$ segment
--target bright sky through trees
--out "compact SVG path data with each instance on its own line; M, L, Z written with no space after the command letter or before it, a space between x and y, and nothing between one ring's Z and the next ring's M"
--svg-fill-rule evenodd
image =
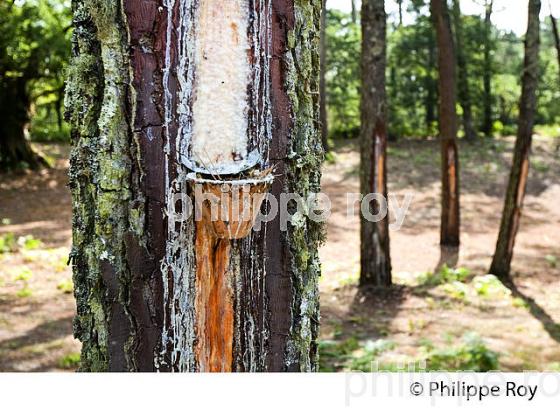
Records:
M495 0L495 11L492 17L493 23L501 29L508 30L512 30L518 35L523 35L526 30L527 22L528 0ZM484 1L480 0L461 0L461 6L463 14L476 14L481 15L485 12L481 5ZM351 0L327 0L328 7L347 11L351 11ZM395 0L388 0L386 3L387 11L391 16L392 20L396 17L398 10L397 4ZM552 7L553 13L556 17L560 17L560 1L556 0L550 0ZM548 0L543 0L542 6L541 19L549 15L550 11ZM409 23L412 16L405 16L405 24ZM360 4L360 0L356 0L356 4Z

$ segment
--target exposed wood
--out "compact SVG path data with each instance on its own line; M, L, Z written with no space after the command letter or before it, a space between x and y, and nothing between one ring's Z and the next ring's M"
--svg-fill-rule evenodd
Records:
M94 0L73 2L74 24L73 56L67 90L67 115L72 127L71 185L74 208L74 242L72 256L78 313L75 322L75 334L83 342L82 371L312 371L317 369L319 243L322 239L322 226L306 218L282 232L278 219L267 224L265 228L244 238L236 233L227 238L194 221L186 212L193 193L184 156L189 150L193 103L190 73L194 75L192 31L199 23L196 11L200 4L191 0L173 0L163 3L153 0L113 2ZM319 53L320 3L300 4L290 0L237 1L241 14L249 17L249 49L241 58L252 65L245 89L250 109L239 111L247 116L247 149L259 153L259 167L276 166L272 193L278 198L283 191L303 195L319 191L322 151L319 127ZM242 36L244 31L225 24L224 31Z
M367 0L362 2L362 62L361 145L361 195L376 194L381 194L384 198L388 199L386 158L387 146L387 112L385 71L387 58L386 31L386 14L383 0ZM390 286L392 282L389 237L388 216L377 222L367 220L362 213L361 218L361 263L360 286ZM377 215L380 210L380 204L376 201L371 201L371 215Z
M432 17L436 31L438 48L439 88L440 99L439 108L439 129L441 144L442 190L442 207L440 245L448 247L458 247L460 243L460 219L459 164L458 150L456 141L457 129L455 68L456 62L448 7L445 0L431 0Z
M496 248L489 272L505 280L509 280L516 236L520 225L523 205L529 171L529 158L531 147L537 100L536 90L538 85L539 68L540 22L539 17L541 6L541 0L529 0L529 14L528 27L525 42L525 55L522 82L522 93L519 106L520 112L517 136L511 170Z

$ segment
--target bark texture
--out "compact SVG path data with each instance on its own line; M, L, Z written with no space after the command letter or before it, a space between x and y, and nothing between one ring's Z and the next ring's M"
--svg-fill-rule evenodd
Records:
M483 74L483 87L484 91L483 104L483 116L482 131L486 137L491 137L493 129L492 94L492 86L493 64L492 53L493 49L492 42L492 23L491 19L494 5L494 0L485 0L484 39L484 51Z
M29 123L29 117L28 113L29 109L30 101L27 90L27 81L24 77L19 77L14 79L6 78L2 78L2 84L0 84L0 136L1 140L0 147L0 170L6 170L15 169L22 166L27 166L32 169L36 169L41 165L46 165L46 163L40 156L33 152L31 146L25 137L26 129Z
M83 342L81 371L316 371L319 308L317 284L320 270L317 248L323 236L322 226L301 213L282 232L278 218L247 238L209 246L202 228L185 214L191 191L187 178L188 169L181 163L181 149L192 105L190 77L193 71L192 43L199 2L191 0L152 0L115 2L108 0L74 0L73 5L74 22L73 55L66 96L66 115L72 126L73 146L70 177L74 209L72 258L77 306L73 332ZM321 138L317 125L319 121L319 30L321 1L256 1L241 2L249 7L252 64L261 68L252 72L251 103L249 123L254 146L279 175L271 190L277 198L283 191L306 195L320 190ZM214 279L210 284L201 279L204 269L209 269ZM213 255L213 262L204 260L204 255Z
M555 44L555 45L557 52L558 63L559 75L560 77L560 34L558 28L558 23L556 18L551 14L550 16Z
M361 195L380 194L387 200L386 152L387 148L387 121L386 80L385 76L387 47L386 42L386 15L384 5L384 0L367 0L362 2L362 13L361 17L362 31L362 64L361 139ZM387 216L378 222L368 221L361 212L361 264L360 285L391 286L391 264L389 242L389 221ZM370 214L377 215L380 211L380 204L375 200L370 202Z
M431 7L432 16L436 31L438 51L439 85L440 102L439 107L439 129L441 144L442 190L442 207L440 245L448 247L458 247L460 242L460 219L459 166L458 150L456 141L457 131L455 68L456 61L448 7L445 0L431 0Z
M320 51L320 111L321 129L323 145L323 149L327 152L329 151L328 132L328 122L327 99L328 98L327 91L326 77L327 67L327 41L326 37L327 15L327 0L322 0L321 23L321 29L320 36L321 34Z
M529 14L528 27L525 42L525 54L522 84L522 93L520 103L520 114L518 124L518 130L513 160L505 201L496 249L490 269L490 273L507 280L510 275L510 271L516 237L519 227L529 171L529 160L537 100L536 91L538 84L539 66L540 30L539 16L541 7L541 0L529 0Z
M463 39L462 18L459 0L453 0L453 20L455 32L455 41L457 52L458 78L458 93L459 99L463 112L463 128L465 133L465 137L468 141L472 141L476 139L476 132L474 128L472 115L471 98L469 83L469 72L467 59L462 45Z

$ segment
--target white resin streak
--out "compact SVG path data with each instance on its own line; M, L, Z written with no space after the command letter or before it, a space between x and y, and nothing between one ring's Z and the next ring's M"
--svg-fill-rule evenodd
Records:
M163 75L164 103L166 215L167 221L166 255L161 262L164 298L164 321L161 339L161 351L155 360L156 368L166 367L183 372L196 371L194 352L195 338L195 299L194 224L192 219L186 219L180 211L186 209L188 176L189 170L184 166L185 155L190 160L193 151L205 156L204 165L217 159L216 149L238 149L242 161L224 166L228 174L247 163L249 150L258 153L261 168L268 165L268 149L272 134L272 120L270 96L271 20L271 0L234 0L238 7L237 13L231 21L238 25L239 47L230 57L246 67L238 65L234 73L228 73L228 79L236 82L238 88L244 80L244 105L241 101L241 92L226 99L227 108L215 107L226 93L219 93L212 98L211 87L199 92L200 81L206 76L213 81L220 78L218 67L227 68L231 60L213 60L215 65L199 71L200 51L197 46L196 38L204 27L210 38L215 38L216 23L210 25L201 18L201 4L209 0L163 0L167 18L165 57ZM245 368L253 371L264 367L265 350L257 351L257 344L263 349L266 333L259 337L254 334L255 319L250 312L245 312L245 339L248 344L244 357ZM211 125L218 122L220 115L212 115L213 110L222 110L232 130L216 139L212 135L221 128ZM257 268L252 266L250 274L251 280L257 280L264 299L264 270L256 272ZM172 94L170 80L175 68L178 85L177 95ZM211 137L210 144L197 145L195 135L200 131L204 137L199 142ZM253 46L253 65L249 65L249 43ZM224 57L224 51L215 50L218 56ZM176 50L171 50L174 38L177 45ZM196 109L203 110L199 116L194 113ZM176 125L176 139L171 133ZM239 54L243 47L245 55ZM243 138L244 149L240 147ZM248 295L253 300L255 295Z

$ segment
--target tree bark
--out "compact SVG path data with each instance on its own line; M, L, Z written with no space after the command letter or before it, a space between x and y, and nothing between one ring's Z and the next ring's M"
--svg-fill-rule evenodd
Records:
M327 92L326 76L327 68L327 44L326 37L327 15L327 0L322 0L321 21L321 30L320 34L321 38L320 43L320 109L321 131L323 148L325 152L329 151L328 129Z
M71 124L73 145L70 176L74 213L72 258L77 309L73 333L83 342L81 371L316 371L319 310L317 285L320 272L317 248L324 234L321 224L300 213L283 230L278 217L243 239L219 238L188 211L194 196L190 172L216 177L219 187L257 170L274 167L275 178L270 191L276 199L285 191L305 196L320 190L321 140L319 124L319 45L320 1L300 3L292 0L215 2L207 0L132 1L73 0L75 30L66 101L66 116ZM250 163L249 149L256 154L257 164ZM243 164L255 165L248 171Z
M469 80L469 75L468 64L462 43L463 37L462 22L462 18L459 0L453 0L453 17L455 32L455 41L457 52L458 78L458 93L459 99L463 112L463 126L465 134L465 138L469 141L474 141L476 138L476 132L473 125Z
M493 11L493 0L486 0L485 6L484 35L483 85L484 94L483 101L483 116L482 131L486 137L491 137L493 129L492 96L492 78L493 72L492 49L492 23L491 18Z
M387 47L386 40L386 15L384 5L384 0L363 0L361 20L362 28L362 63L361 140L361 191L363 195L374 194L382 195L387 201L386 151L387 147L387 121L386 80L385 76ZM362 211L361 216L361 264L360 285L364 286L369 285L386 287L391 285L391 264L389 244L389 226L388 215L378 222L368 221ZM380 204L376 199L370 202L370 213L377 216L380 211Z
M20 168L26 166L34 170L38 168L42 165L47 165L43 158L34 152L31 147L25 136L25 131L29 121L28 115L30 102L26 87L27 83L25 78L20 77L12 80L7 78L3 78L4 83L0 85L0 133L1 140L0 147L0 170L11 170Z
M519 227L529 171L529 160L537 100L536 91L538 84L539 68L540 22L539 17L541 6L541 0L529 0L529 12L528 27L525 42L525 56L522 83L522 93L520 103L520 112L517 137L514 152L514 156L505 201L496 249L489 272L503 279L509 279L515 241Z
M432 70L429 68L425 78L425 85L426 91L424 107L425 105L425 116L426 130L429 135L433 132L433 125L436 120L436 108L438 99L437 82L432 74ZM436 45L434 39L430 37L428 47L428 52L427 67L432 68L436 63Z
M431 10L437 38L438 52L439 84L440 103L439 108L439 130L441 142L442 174L442 208L440 244L447 247L458 247L460 243L460 219L459 166L458 150L456 141L457 131L455 68L456 61L448 8L445 0L431 0Z
M559 77L560 75L560 36L558 28L557 20L551 13L550 18L551 21L554 39L557 52L558 63L559 69Z

